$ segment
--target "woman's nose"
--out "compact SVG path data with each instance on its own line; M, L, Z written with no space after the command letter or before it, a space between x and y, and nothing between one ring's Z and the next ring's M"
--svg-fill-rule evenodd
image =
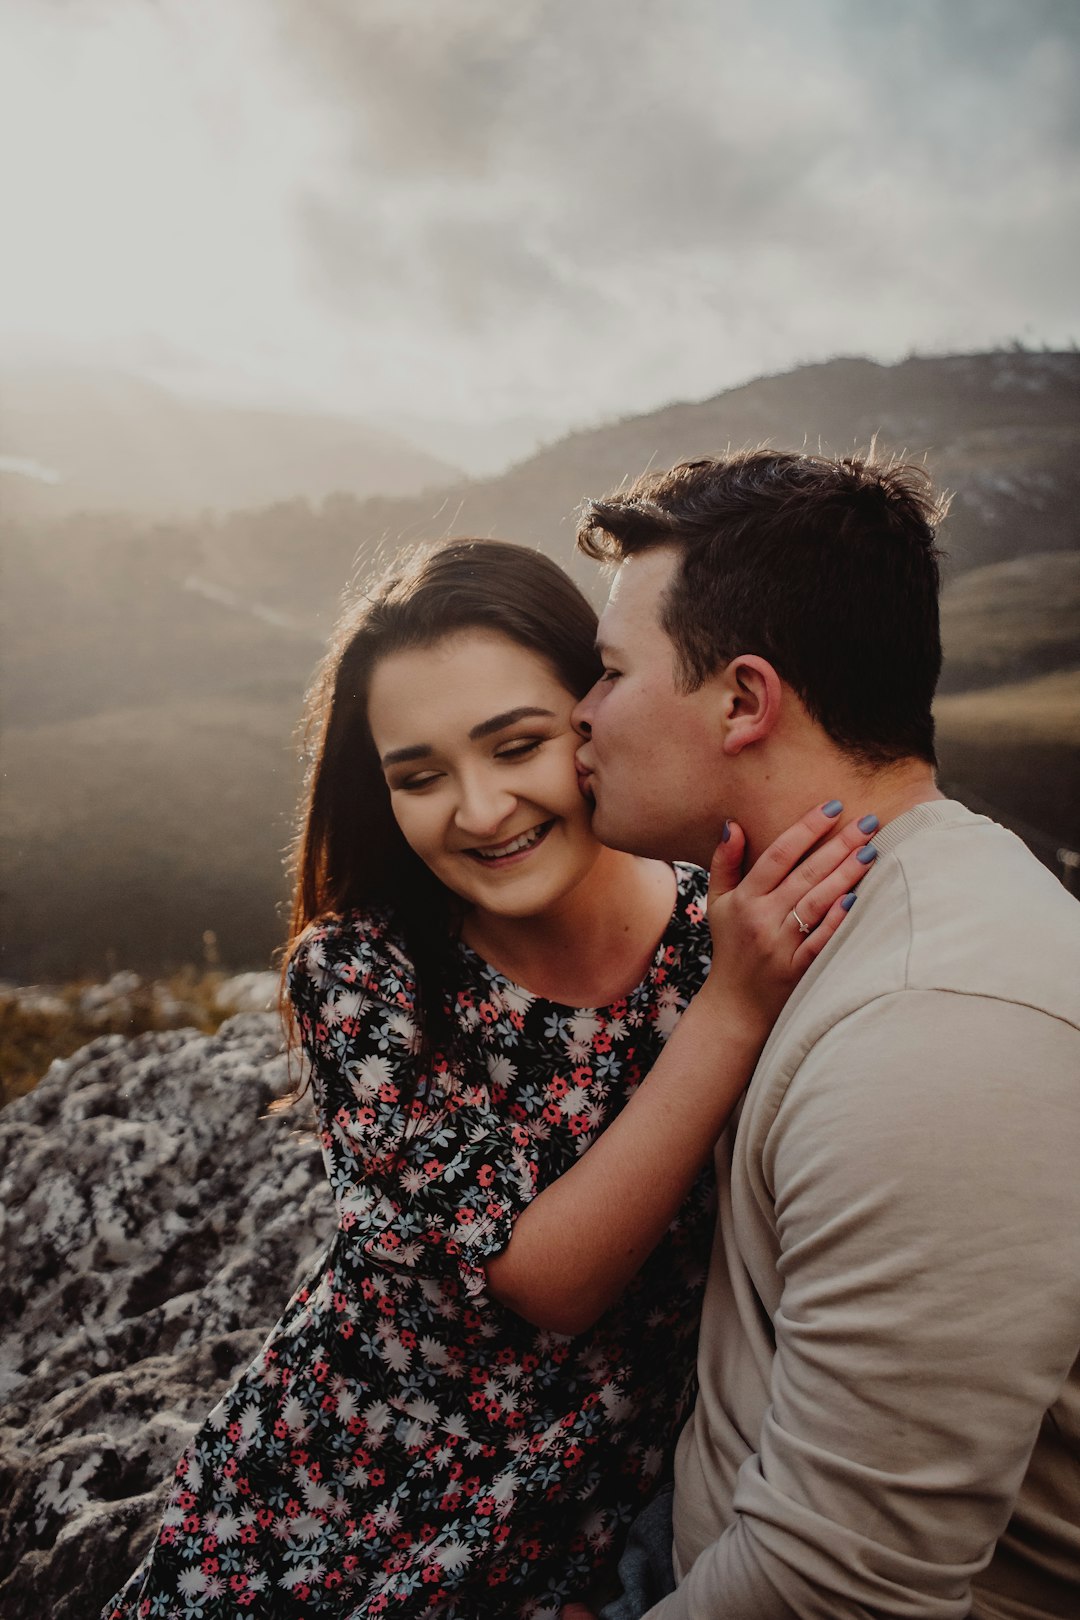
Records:
M497 832L516 806L516 796L503 785L484 777L463 782L455 814L455 823L461 831L476 837L487 837Z

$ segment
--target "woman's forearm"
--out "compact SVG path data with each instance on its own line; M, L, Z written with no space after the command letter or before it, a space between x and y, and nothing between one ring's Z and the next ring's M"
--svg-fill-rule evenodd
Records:
M536 1325L571 1335L586 1330L619 1297L669 1227L748 1081L767 1032L767 1024L707 982L672 1033L656 1063L622 1111L575 1166L547 1188L519 1215L509 1246L486 1265L490 1291L500 1301Z

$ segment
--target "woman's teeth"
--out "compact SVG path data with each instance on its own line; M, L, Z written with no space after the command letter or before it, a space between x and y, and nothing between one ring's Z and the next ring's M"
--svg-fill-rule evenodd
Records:
M536 844L546 833L553 823L549 821L499 846L485 849L474 849L471 853L481 860L493 861L515 854Z

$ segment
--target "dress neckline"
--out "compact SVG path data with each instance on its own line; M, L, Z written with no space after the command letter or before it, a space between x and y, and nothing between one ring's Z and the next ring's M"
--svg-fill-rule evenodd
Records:
M643 977L627 992L608 1003L599 1005L584 1005L561 1002L532 991L498 969L460 937L455 942L458 952L489 985L508 995L509 999L531 1006L542 1003L565 1014L581 1016L607 1014L619 1003L631 1004L648 993L654 982L657 969L664 965L662 957L680 929L689 890L699 869L691 863L672 861L671 865L675 875L676 895L673 907Z

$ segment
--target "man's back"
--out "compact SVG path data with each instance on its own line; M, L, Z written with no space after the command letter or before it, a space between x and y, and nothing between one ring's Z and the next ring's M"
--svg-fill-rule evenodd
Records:
M675 1517L677 1561L686 1581L660 1614L835 1617L860 1614L1000 1617L1067 1616L1080 1612L1080 1111L1080 909L1011 835L953 803L921 804L883 831L879 864L836 943L793 995L759 1063L735 1136L720 1145L721 1213L702 1334L699 1405L679 1447Z

